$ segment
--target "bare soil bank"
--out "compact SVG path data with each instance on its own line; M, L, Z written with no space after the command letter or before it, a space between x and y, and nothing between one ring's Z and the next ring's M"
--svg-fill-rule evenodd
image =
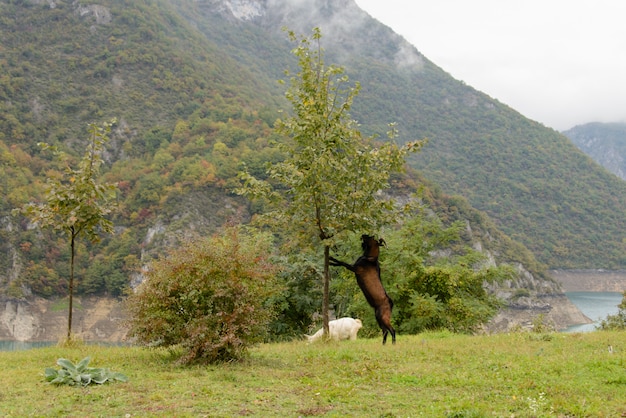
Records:
M0 299L0 340L29 341L54 341L62 339L67 334L67 299L49 300L39 298L33 298L28 300ZM503 332L517 327L530 328L533 322L540 314L557 329L562 329L571 325L591 322L569 300L562 292L548 290L539 292L535 298L527 297L509 298L508 307L502 310L486 327L490 332ZM101 342L124 342L127 332L124 322L125 318L122 304L119 300L108 298L92 298L76 297L74 301L73 326L71 331L86 341ZM622 292L626 291L626 270L617 271L597 270L556 270L551 272L552 277L561 284L564 291L601 291Z
M608 270L597 269L593 270L554 270L549 272L555 280L562 284L564 291L569 292L577 291L600 292L622 292L626 291L626 270Z
M41 341L58 341L64 338L67 332L67 299L49 300L38 298L26 300L0 299L0 340L32 342ZM561 294L546 294L539 298L519 298L501 311L484 329L488 332L505 332L515 328L530 329L535 319L541 315L547 324L552 325L556 329L563 329L571 325L591 322L569 300L565 295ZM120 300L107 298L75 298L72 332L87 342L98 342L117 343L126 341L125 315Z
M0 300L0 340L29 341L57 341L63 339L67 334L67 322L68 306L67 299L49 300L41 298L33 298L26 300L8 299ZM124 325L124 315L121 302L113 298L75 297L73 313L72 333L85 341L98 342L123 342L128 331Z

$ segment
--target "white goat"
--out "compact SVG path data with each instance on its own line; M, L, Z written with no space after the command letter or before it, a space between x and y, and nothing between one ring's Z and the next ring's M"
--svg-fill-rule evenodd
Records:
M330 321L329 322L329 326L330 338L337 341L344 340L356 340L358 331L362 327L362 323L360 319L354 319L349 317L345 317ZM308 343L312 343L321 339L323 335L323 327L313 335L307 335Z

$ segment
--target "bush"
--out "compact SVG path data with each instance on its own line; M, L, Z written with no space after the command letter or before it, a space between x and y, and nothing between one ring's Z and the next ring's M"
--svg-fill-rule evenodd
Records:
M626 330L626 292L624 292L622 301L618 307L619 311L614 315L608 315L605 319L600 322L599 329L604 330L610 331L621 330L621 331Z
M268 341L287 341L297 338L302 338L303 334L310 333L314 317L319 315L322 304L322 282L319 262L320 258L318 254L308 252L298 247L298 251L283 257L280 261L280 273L278 277L282 291L274 297L272 303L275 308L277 315L270 325L270 333Z
M185 350L180 360L184 363L202 362L209 363L237 360L244 356L251 345L264 339L273 313L268 301L278 290L275 277L275 268L269 261L272 245L269 235L253 235L244 233L236 228L229 228L223 234L207 239L191 242L181 248L171 252L169 256L153 263L145 281L127 301L130 317L130 335L142 344L167 347L179 345Z

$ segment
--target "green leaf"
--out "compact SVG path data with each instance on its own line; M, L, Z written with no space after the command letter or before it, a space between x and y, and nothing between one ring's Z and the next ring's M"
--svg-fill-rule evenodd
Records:
M58 377L58 371L52 368L46 368L45 371L45 378L47 381L51 381Z
M97 384L101 384L105 383L110 379L105 375L103 374L93 375L92 378L93 382Z
M91 359L90 356L88 356L83 359L76 365L76 369L80 372L82 372L85 370Z
M114 373L113 372L111 378L122 382L126 382L128 381L128 377L125 375L121 373L117 372Z
M60 358L57 360L57 364L62 367L71 372L76 373L77 369L75 365L69 360L64 358Z
M53 384L67 384L72 385L72 383L68 381L64 378L59 376L60 377L58 377L54 379L49 383Z
M85 386L90 384L92 381L92 375L88 373L84 373L80 375L80 380L81 384L85 385Z

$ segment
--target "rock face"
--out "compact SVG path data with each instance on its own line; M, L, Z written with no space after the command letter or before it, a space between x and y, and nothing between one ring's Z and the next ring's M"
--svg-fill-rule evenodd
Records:
M40 341L56 341L65 337L67 332L67 299L55 300L48 300L40 298L34 298L26 300L10 299L0 299L0 340L5 340L29 342ZM128 330L124 325L124 317L121 302L110 298L84 298L74 297L72 332L86 341L97 342L123 342Z
M598 292L626 292L626 270L618 270L614 271L608 270L595 269L593 270L557 270L551 271L551 275L561 284L565 290L573 292L577 291Z
M95 21L96 24L102 25L111 23L112 17L110 10L104 6L92 4L93 5L82 5L78 3L75 3L75 13L79 16L83 18L88 17L92 17Z

